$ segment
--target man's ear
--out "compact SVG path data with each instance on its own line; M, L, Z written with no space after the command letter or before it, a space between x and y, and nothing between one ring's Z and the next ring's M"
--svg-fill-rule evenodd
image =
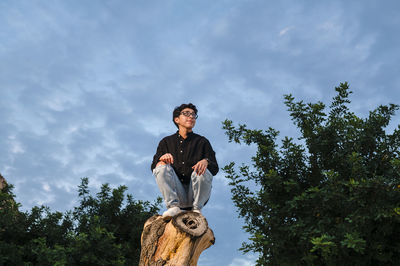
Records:
M174 119L175 123L178 123L179 117L175 117Z

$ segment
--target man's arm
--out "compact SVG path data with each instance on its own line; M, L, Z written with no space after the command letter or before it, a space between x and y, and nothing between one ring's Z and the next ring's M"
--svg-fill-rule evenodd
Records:
M153 156L153 160L151 166L151 167L152 172L160 160L161 157L166 153L167 153L167 146L165 140L166 139L162 139L159 144L157 148L156 154Z
M203 156L204 158L195 164L192 168L200 175L204 173L206 169L210 169L208 170L214 175L218 174L219 169L218 164L216 160L215 153L209 141L205 138L204 137L205 142L204 145Z
M215 176L218 172L219 171L219 167L216 158L215 153L209 141L207 140L205 152L206 154L206 158L208 158L208 163L209 161L208 167L209 171Z

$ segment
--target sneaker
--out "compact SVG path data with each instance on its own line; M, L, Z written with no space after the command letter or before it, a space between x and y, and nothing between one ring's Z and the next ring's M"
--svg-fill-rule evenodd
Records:
M193 209L193 212L200 214L202 214L200 210L201 209Z
M172 218L173 217L177 215L183 211L178 207L172 207L170 208L166 211L162 215L164 219Z

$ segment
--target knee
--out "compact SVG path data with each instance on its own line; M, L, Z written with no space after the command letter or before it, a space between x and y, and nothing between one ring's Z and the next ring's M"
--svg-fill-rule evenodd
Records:
M207 182L211 183L213 178L212 174L207 170L206 171L204 174L200 175L197 175L194 171L192 175L192 180L197 180L199 182Z
M159 162L156 166L153 171L153 175L156 177L161 177L169 173L170 169L170 165L162 162L161 165Z

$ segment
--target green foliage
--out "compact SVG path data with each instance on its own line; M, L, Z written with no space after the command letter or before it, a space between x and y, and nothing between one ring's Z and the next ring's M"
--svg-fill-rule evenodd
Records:
M88 186L89 180L83 177L79 190L80 205L72 210L64 213L56 212L51 212L49 208L42 206L32 208L30 212L22 212L18 211L19 206L14 200L11 184L0 190L0 265L138 265L140 254L140 237L144 223L148 218L157 213L161 198L152 204L144 201L136 201L129 193L125 198L126 186L121 186L112 190L107 183L103 185L100 192L95 197L91 195Z
M348 108L350 91L347 83L342 83L336 90L337 94L334 98L327 114L325 104L320 102L306 104L301 101L295 102L293 95L285 95L285 103L295 124L302 134L297 142L288 137L283 138L281 145L276 144L279 132L271 128L264 130L250 130L245 125L233 126L232 121L226 120L223 124L230 142L256 144L257 150L250 166L243 165L237 169L234 163L225 166L224 170L230 180L232 198L239 211L239 216L245 219L244 229L251 234L250 242L243 243L242 251L259 253L258 265L400 265L400 126L389 135L385 130L395 112L399 109L398 105L381 106L370 112L367 118L359 118Z

